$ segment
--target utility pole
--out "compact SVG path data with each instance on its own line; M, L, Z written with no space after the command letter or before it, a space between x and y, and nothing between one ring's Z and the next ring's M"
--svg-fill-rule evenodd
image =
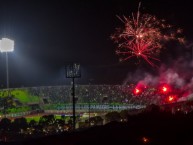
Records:
M88 100L88 118L89 128L90 126L90 84L89 82L88 90L86 90L87 94L86 92L86 96Z

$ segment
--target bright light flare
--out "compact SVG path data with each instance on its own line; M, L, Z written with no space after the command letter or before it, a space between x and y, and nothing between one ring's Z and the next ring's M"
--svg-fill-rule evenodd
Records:
M174 97L173 96L169 96L168 99L169 103L170 102L174 100Z
M162 90L164 92L165 92L169 89L167 87L163 87Z
M160 92L165 94L170 92L171 91L171 87L170 89L169 85L164 85L160 87Z
M3 52L10 52L14 51L14 41L10 39L6 38L2 38L2 40L0 40L0 51Z
M142 142L146 144L147 142L148 144L150 140L146 137L143 137L142 140Z
M175 96L177 95L171 95L167 97L167 102L171 103L175 101L177 97Z
M141 90L137 88L134 89L134 94L137 95L141 93Z
M147 86L144 84L140 82L140 83L137 84L133 91L134 94L137 95L141 94L146 88L147 90Z

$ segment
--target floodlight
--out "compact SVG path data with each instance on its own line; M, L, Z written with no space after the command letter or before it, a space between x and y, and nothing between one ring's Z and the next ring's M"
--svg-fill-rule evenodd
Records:
M72 63L74 64L67 65L66 68L66 77L69 78L80 78L81 76L80 68L80 64L76 63Z
M3 52L10 52L14 51L14 41L10 39L6 38L2 38L2 40L0 40L0 51Z

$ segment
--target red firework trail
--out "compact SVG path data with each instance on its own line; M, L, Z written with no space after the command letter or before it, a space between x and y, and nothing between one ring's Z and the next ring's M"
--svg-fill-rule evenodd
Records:
M120 61L125 61L131 58L136 57L136 58L145 60L146 62L152 66L157 66L152 62L155 61L159 61L159 58L157 58L163 47L164 42L172 40L176 40L180 42L180 43L184 43L184 38L178 36L181 34L182 30L180 29L176 30L172 30L172 26L168 24L165 23L165 20L160 20L158 19L154 16L147 14L141 14L139 10L140 6L140 3L139 5L137 14L132 14L132 16L131 17L127 17L123 16L123 18L117 16L124 24L124 28L117 28L115 33L111 36L111 39L119 46L116 48L116 52L120 57Z
M133 43L130 45L125 45L124 48L117 48L116 53L117 54L122 56L124 58L120 58L120 61L125 61L133 57L142 58L151 65L154 66L154 63L153 65L152 60L160 61L159 60L159 59L155 57L153 53L157 53L157 49L153 49L156 47L151 46L151 43L146 43L141 40L139 43Z

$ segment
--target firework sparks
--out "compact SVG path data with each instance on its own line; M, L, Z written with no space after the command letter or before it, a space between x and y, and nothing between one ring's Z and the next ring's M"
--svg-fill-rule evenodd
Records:
M160 20L154 16L147 14L141 14L139 10L140 6L140 4L139 3L138 11L135 15L133 13L131 17L127 17L123 16L122 18L118 16L117 17L124 23L124 27L122 28L117 28L115 33L111 36L111 39L115 41L114 42L118 44L118 46L116 50L116 54L120 56L120 61L125 61L129 59L134 57L139 59L141 58L143 59L152 66L156 65L152 62L155 61L160 61L157 57L161 51L163 47L164 42L172 40L176 40L180 42L180 43L184 43L184 38L180 37L178 37L182 32L181 28L172 32L172 26L168 24L166 24L165 20Z

